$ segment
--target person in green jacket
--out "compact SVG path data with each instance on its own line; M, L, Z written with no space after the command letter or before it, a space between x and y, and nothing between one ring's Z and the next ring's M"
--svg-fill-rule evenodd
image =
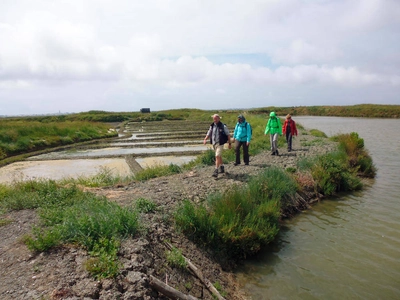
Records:
M272 111L270 114L270 117L267 123L265 131L265 135L270 134L271 154L272 155L279 155L278 148L278 136L283 134L282 133L282 126L280 120L276 115L276 113Z

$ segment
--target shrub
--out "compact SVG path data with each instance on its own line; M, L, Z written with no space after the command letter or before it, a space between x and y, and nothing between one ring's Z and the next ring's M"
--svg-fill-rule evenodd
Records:
M314 190L315 184L315 182L312 176L312 174L308 171L304 171L306 172L298 172L294 174L294 177L297 183L298 183L299 189L309 190L308 191Z
M175 214L175 221L178 227L188 236L198 242L235 259L242 258L256 253L264 246L273 240L278 232L281 206L286 205L286 201L296 190L296 182L285 172L276 168L272 168L257 176L250 179L248 186L242 187L235 187L223 194L211 195L207 202L208 206L202 205L196 206L188 201L184 201L178 208Z
M316 183L318 191L327 196L332 195L340 191L348 191L361 189L362 185L360 181L356 176L349 168L345 160L345 156L340 152L334 152L318 157L316 164L311 168L311 173Z
M373 163L372 159L369 155L367 150L364 147L364 141L357 133L353 132L349 134L341 134L333 137L334 140L339 142L339 149L347 154L347 160L350 167L359 173L359 175L367 177L375 177L376 173L376 168Z
M250 195L249 196L255 199L274 199L280 201L283 207L286 203L285 199L286 200L293 196L297 189L296 187L296 183L292 177L287 173L277 167L272 167L266 169L261 173L257 176L253 177L248 183Z

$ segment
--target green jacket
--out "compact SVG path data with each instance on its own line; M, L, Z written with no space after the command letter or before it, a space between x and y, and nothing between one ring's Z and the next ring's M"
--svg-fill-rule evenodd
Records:
M270 117L266 126L265 133L266 134L271 133L269 134L274 134L279 133L277 134L282 135L282 125L279 118L276 116L275 112L271 112L270 115Z

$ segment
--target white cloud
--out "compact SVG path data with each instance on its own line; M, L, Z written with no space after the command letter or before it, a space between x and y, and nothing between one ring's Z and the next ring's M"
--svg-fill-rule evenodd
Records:
M318 63L323 63L329 62L342 55L338 49L334 49L330 47L324 47L324 45L313 45L307 42L300 39L295 39L297 40L292 41L288 48L277 48L274 52L272 58L273 62L279 64L291 64L289 65L311 63L309 64Z
M251 95L252 99L245 102L257 106L265 106L263 99L271 95L286 99L285 93L296 90L297 96L316 104L325 91L343 91L361 95L357 101L375 101L373 89L388 94L377 100L400 104L399 94L400 62L398 55L400 48L400 3L394 0L330 1L289 0L284 2L276 0L262 1L164 1L76 0L51 2L44 0L3 0L0 5L0 40L5 41L0 44L0 105L14 98L9 108L2 108L0 114L10 112L31 113L51 110L54 102L69 110L99 109L128 110L132 107L132 96L139 101L150 101L161 108L188 106L202 108L219 103L228 96L232 107L239 107L244 95ZM73 102L70 109L63 102L67 96ZM259 55L260 59L249 62L247 58ZM323 98L335 100L333 93ZM32 105L26 106L27 100L36 102ZM212 61L215 55L219 62ZM118 104L114 109L111 103Z

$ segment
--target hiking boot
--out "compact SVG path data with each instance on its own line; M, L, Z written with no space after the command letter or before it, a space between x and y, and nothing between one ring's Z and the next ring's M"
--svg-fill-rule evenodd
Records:
M224 170L224 166L220 166L219 174L220 173L225 173Z
M245 165L249 165L249 163L245 163Z
M218 177L218 169L215 169L212 175L214 177Z
M235 162L234 165L235 166L240 165L240 163Z
M275 152L278 157L279 155L279 153L277 149Z

